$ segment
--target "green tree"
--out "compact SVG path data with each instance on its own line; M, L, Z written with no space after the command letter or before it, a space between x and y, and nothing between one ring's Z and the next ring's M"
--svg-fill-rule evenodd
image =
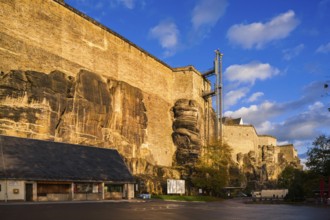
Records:
M278 179L278 187L283 188L289 188L294 182L296 178L296 175L298 171L294 167L290 166L287 166L282 172L279 176Z
M226 144L222 144L216 143L211 145L205 146L203 149L203 153L195 167L193 174L191 178L192 183L195 187L205 189L210 195L220 196L222 193L222 189L228 184L229 180L229 168L231 164L231 148Z
M324 176L330 176L330 136L320 135L322 136L317 137L313 143L313 147L307 151L308 158L306 164L306 165L310 170L311 171L317 174Z
M304 171L295 168L291 166L287 166L282 172L279 176L278 179L278 187L283 188L287 188L289 191L287 196L286 197L287 200L296 201L300 201L304 199L305 195L304 184L306 177L306 175Z

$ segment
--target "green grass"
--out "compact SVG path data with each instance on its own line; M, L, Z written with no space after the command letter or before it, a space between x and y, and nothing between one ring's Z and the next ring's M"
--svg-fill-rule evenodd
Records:
M182 195L184 196L176 195L152 195L153 196L150 198L156 199L166 200L183 201L192 201L209 202L219 201L223 200L221 198L206 196L188 196Z

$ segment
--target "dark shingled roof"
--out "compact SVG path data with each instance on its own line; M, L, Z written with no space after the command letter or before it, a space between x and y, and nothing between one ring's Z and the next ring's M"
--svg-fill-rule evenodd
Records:
M125 182L135 182L130 172L117 150L92 147L54 142L20 138L0 135L0 179L14 179L48 181L94 181Z

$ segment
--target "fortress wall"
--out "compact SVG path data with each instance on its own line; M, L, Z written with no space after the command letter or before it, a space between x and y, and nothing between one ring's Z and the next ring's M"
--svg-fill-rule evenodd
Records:
M39 71L47 74L55 70L59 70L70 76L77 77L78 72L82 69L98 74L105 83L110 79L126 82L131 86L141 90L148 120L146 131L146 138L138 151L138 146L133 146L135 152L131 152L130 155L145 158L149 161L159 165L170 166L176 149L172 140L172 127L173 117L170 110L178 99L194 99L201 106L201 113L200 118L204 118L204 101L201 95L202 91L209 89L209 85L193 67L173 69L164 63L122 37L92 20L68 6L64 6L60 3L50 0L0 0L0 70L6 73L14 69ZM201 119L201 138L204 139L204 121ZM57 140L63 140L60 136ZM121 144L117 140L116 144ZM94 134L93 138L97 138Z
M25 70L31 69L47 73L56 69L72 74L76 74L82 68L86 69L99 74L126 82L135 87L142 88L146 93L157 94L167 101L172 100L171 93L163 91L172 91L173 85L173 73L170 67L167 66L122 38L105 30L101 27L96 25L58 3L50 0L16 0L14 1L2 1L1 6L2 10L1 19L3 42L1 42L1 55L5 58L1 64L2 71L8 71L15 68Z
M297 158L297 153L293 145L292 144L288 145L278 146L280 153L284 153L283 154L286 160L291 161L295 161L296 156Z
M259 145L263 146L264 145L269 145L276 146L277 144L277 139L275 137L267 135L259 135Z
M258 154L258 150L259 138L256 132L254 127L250 125L223 125L223 135L225 143L232 147L233 151L233 153L232 153L234 161L236 161L236 155L239 153L247 154L250 151L255 151L256 154Z

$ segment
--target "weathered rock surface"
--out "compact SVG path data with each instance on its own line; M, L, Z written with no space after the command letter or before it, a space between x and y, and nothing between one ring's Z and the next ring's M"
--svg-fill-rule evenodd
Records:
M74 77L59 71L54 71L48 74L35 71L24 71L14 70L7 73L1 73L0 80L0 133L6 135L80 144L117 149L126 160L127 164L131 171L147 188L149 192L160 193L167 178L180 178L180 171L167 167L157 166L152 154L143 146L146 142L147 136L148 119L142 91L126 83L109 78L105 78L90 71L82 70ZM177 132L175 136L180 135L189 138L187 147L196 150L191 152L197 157L196 147L200 146L198 135L198 114L196 105L193 101L185 102L181 101L180 107L175 109L176 120L173 126ZM188 103L185 108L182 103Z
M176 165L193 165L197 160L200 154L201 147L200 132L200 123L201 113L199 109L198 104L193 100L181 99L177 101L172 109L174 117L173 126L173 133L172 135L173 141L177 147L176 156Z
M283 153L276 152L276 146L269 145L269 146L265 145L259 147L259 156L258 158L256 152L252 151L246 154L241 153L237 154L238 167L239 167L241 173L245 175L246 179L243 183L243 187L249 184L250 187L255 188L262 188L264 184L268 184L271 181L276 180L278 175L289 165L299 169L301 168L299 159L293 160L289 160L284 157Z
M48 75L39 72L31 71L11 71L8 73L2 73L0 79L0 99L1 103L0 108L0 133L10 135L44 139L54 140L56 131L61 120L61 115L65 112L67 107L72 105L74 94L74 83L72 78L65 76L65 74L57 71L52 72Z
M83 70L78 73L76 79L58 71L54 71L49 74L33 71L13 71L1 74L0 83L0 130L1 134L73 143L91 145L110 148L117 148L121 154L128 158L139 156L139 149L146 137L147 120L146 111L143 101L142 91L125 83L110 79L105 79L94 73Z

